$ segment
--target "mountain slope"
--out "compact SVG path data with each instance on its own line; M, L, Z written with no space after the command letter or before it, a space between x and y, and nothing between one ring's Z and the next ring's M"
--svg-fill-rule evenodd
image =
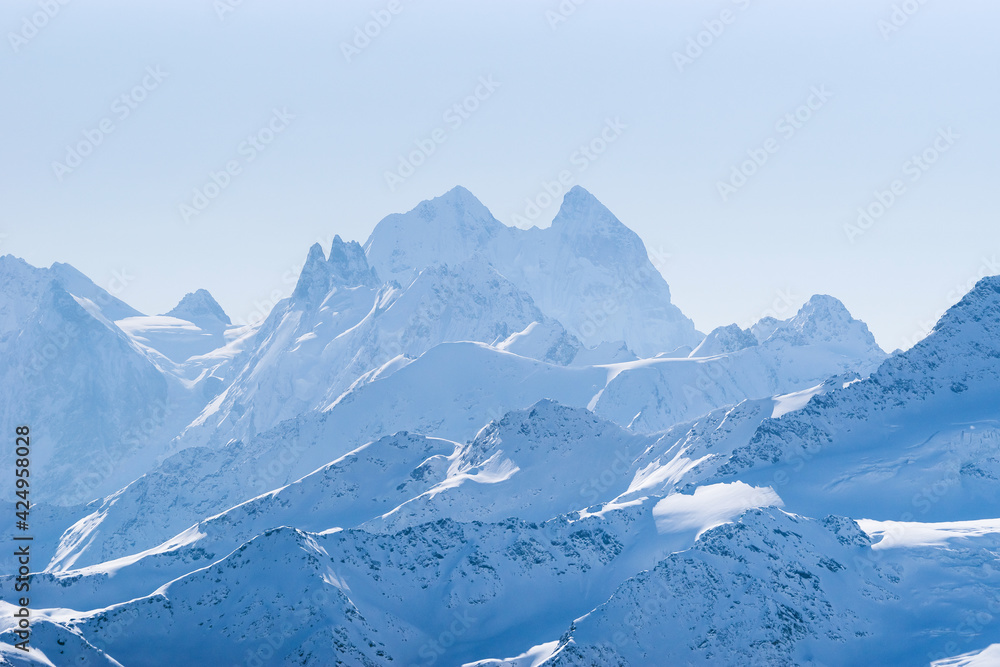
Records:
M750 510L737 521L706 531L691 549L675 553L624 583L605 604L575 621L559 640L537 648L534 653L502 663L514 667L540 665L749 664L813 664L812 660L845 664L861 656L851 654L860 638L872 637L878 629L879 602L892 599L892 582L877 566L857 570L851 565L868 554L870 541L852 521L831 517L821 522L790 515L775 509ZM478 665L499 665L500 661L485 661Z
M602 500L607 501L619 495L629 486L633 461L652 444L653 438L633 435L581 408L572 409L545 399L526 410L514 411L485 427L469 444L458 451L438 483L382 517L366 524L368 529L385 530L387 526L394 530L440 518L448 518L460 521L494 521L515 516L528 521L544 521L554 515L581 510Z
M932 334L909 350L890 357L870 377L813 399L802 409L779 419L764 422L748 443L736 450L732 459L714 479L773 480L777 475L787 479L781 493L807 513L837 512L862 517L888 519L952 520L986 518L1000 515L1000 498L995 481L999 479L1000 407L996 399L1000 379L1000 278L986 278L942 317Z
M31 485L34 499L72 505L107 493L144 472L149 462L165 449L175 427L193 417L187 388L162 372L140 348L104 314L126 314L118 301L64 266L56 271L32 267L9 256L0 258L0 401L5 406L0 419L0 429L13 434L15 427L26 423L32 427L34 466L46 472ZM3 439L0 454L13 461L13 439ZM98 300L68 292L62 280L68 275L67 285Z
M403 289L394 284L380 285L357 244L344 244L337 236L328 260L318 246L314 246L292 297L276 307L257 333L259 344L240 359L233 382L183 434L181 441L200 444L250 437L298 415L331 404L360 379L376 371L387 373L397 366L386 365L398 358L414 359L438 344L456 341L499 343L539 322L550 329L554 324L539 311L530 298L485 263L471 261L455 266L438 265L425 269ZM561 360L573 350L554 349L551 355Z
M791 319L776 324L769 336L756 345L745 332L727 328L712 332L703 346L687 357L650 359L614 366L615 374L593 409L598 414L639 432L657 432L727 405L734 405L745 399L756 399L808 389L833 376L853 372L864 375L875 369L885 356L864 323L853 319L841 303L829 296L813 296ZM719 352L713 356L695 357L697 351L705 353Z
M0 573L0 664L474 664L485 666L700 664L975 664L991 661L1000 632L1000 277L984 279L913 349L886 357L866 327L832 296L815 295L789 320L765 318L748 329L728 325L702 337L674 306L641 241L589 193L576 187L548 229L515 230L501 224L462 188L381 223L364 246L336 237L328 251L313 245L294 291L258 326L236 327L205 290L186 295L167 315L145 317L64 264L40 270L12 257L0 258L0 431L25 422L32 425L32 566L31 599L36 651L24 656L13 650L16 577ZM17 571L13 549L0 562Z
M221 447L192 447L162 462L147 475L107 498L62 539L60 561L88 565L142 551L153 547L202 519L286 484L312 472L364 444L404 430L458 442L473 438L484 425L513 409L526 408L547 397L569 406L586 406L606 383L607 370L598 368L567 368L534 361L476 343L451 343L438 346L392 373L358 385L321 413L314 412L287 421L262 434Z
M357 665L387 665L390 659L378 641L379 634L359 612L341 588L328 553L312 536L290 529L279 529L264 533L216 563L171 582L149 596L81 616L71 615L67 622L93 644L126 664L201 664L207 659L251 659L277 664L328 665L332 654L339 663Z
M407 285L423 270L440 263L459 264L473 259L488 262L501 274L531 296L543 313L557 320L586 347L593 348L604 342L623 342L640 357L670 351L682 345L695 345L702 339L691 322L670 301L669 288L648 257L641 240L588 192L577 186L567 193L559 212L549 228L520 230L503 226L469 191L459 187L402 215L391 215L379 223L365 245L365 253L381 277Z

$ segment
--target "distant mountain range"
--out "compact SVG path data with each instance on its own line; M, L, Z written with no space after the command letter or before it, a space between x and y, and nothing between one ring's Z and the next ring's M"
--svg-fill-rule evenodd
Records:
M483 666L725 664L990 664L1000 642L1000 277L985 278L912 349L887 355L837 298L815 294L788 320L765 318L746 330L732 324L702 335L677 307L640 239L584 188L572 188L550 228L521 230L504 226L470 193L461 187L380 222L364 245L335 238L330 248L311 247L294 291L258 324L236 327L207 290L188 294L166 315L142 315L64 263L38 269L13 256L0 257L0 432L33 426L33 651L18 651L10 613L0 623L0 665L182 665L479 665ZM13 576L0 576L3 606L17 600ZM0 439L0 456L13 460L13 438ZM12 550L6 550L0 573L17 569Z

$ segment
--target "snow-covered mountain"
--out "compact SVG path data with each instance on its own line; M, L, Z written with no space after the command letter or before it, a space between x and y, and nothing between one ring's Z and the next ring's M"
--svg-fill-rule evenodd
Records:
M236 362L233 381L190 427L184 438L200 443L223 443L231 439L251 437L299 414L329 406L355 385L388 373L443 342L473 341L537 352L542 359L567 364L579 346L557 323L543 314L529 297L484 262L473 260L454 266L441 264L424 269L405 289L394 283L380 284L357 243L346 244L337 236L328 259L318 245L313 247L291 298L279 304L256 333L259 343Z
M115 324L153 355L161 355L179 366L193 357L209 354L227 344L227 331L231 325L230 319L207 290L199 290L184 296L177 306L167 313L159 316L135 316L118 319Z
M677 309L639 239L583 188L570 190L550 228L519 230L501 225L470 193L460 188L379 223L365 245L335 237L329 250L313 246L293 292L258 325L237 328L207 291L193 292L165 315L142 315L65 264L41 270L12 257L0 258L0 431L30 422L34 449L32 651L14 649L16 580L0 574L0 664L480 665L486 666L721 664L773 665L992 664L1000 644L1000 449L1000 278L986 278L942 318L932 334L908 351L885 355L866 327L832 296L814 295L787 321L767 317L745 330L732 324L702 336Z
M755 337L733 325L715 330L686 357L659 357L615 366L615 374L593 408L596 413L639 432L657 432L724 406L736 404L747 398L754 399L805 390L821 383L830 377L851 372L866 375L876 368L886 357L865 324L852 318L843 304L830 296L816 295L804 304L795 316L783 322L762 323L770 328L768 336L758 343Z
M169 458L125 488L94 505L93 514L64 536L61 560L92 564L152 547L201 519L291 482L369 442L405 430L459 442L472 439L484 425L510 411L551 397L567 405L585 407L606 383L607 371L601 368L568 368L531 360L472 342L440 345L395 372L359 385L323 412L307 414L282 423L267 432L217 448L205 447L185 450ZM437 388L434 393L423 390L429 386Z
M871 376L813 399L801 410L762 424L749 441L735 451L731 461L720 469L716 478L764 479L778 475L788 479L783 494L811 513L830 511L871 518L931 521L992 518L1000 509L996 480L1000 477L1000 276L981 280L969 294L943 316L929 336L909 350L889 357Z
M582 509L601 500L611 500L626 490L629 480L627 473L632 462L653 443L654 438L635 436L581 408L571 409L547 400L538 403L529 410L514 411L487 426L465 447L458 451L437 483L365 527L374 530L385 530L387 526L397 529L443 517L464 521L495 521L514 516L525 520L539 522L551 517L554 509L566 512Z
M576 186L568 192L550 228L524 230L503 226L469 191L459 187L438 198L421 204L406 214L391 215L380 222L364 246L369 261L383 279L409 285L423 269L440 263L460 264L474 258L490 263L498 272L531 296L540 309L559 322L588 349L609 342L622 342L639 357L647 357L685 345L697 345L702 337L691 322L671 303L669 287L650 261L643 242L588 191Z
M826 663L845 664L862 657L857 644L869 642L878 630L879 610L892 595L891 579L879 567L857 568L853 562L865 559L870 551L869 538L852 522L830 517L824 521L800 518L774 509L749 511L738 520L704 532L690 549L672 554L651 569L638 574L619 587L607 602L571 624L559 638L505 664L521 666L532 665L752 664L761 665ZM479 665L497 665L492 660Z
M201 289L193 293L186 294L178 304L164 316L190 321L208 332L223 332L227 326L231 325L230 319L224 311L207 290Z
M162 370L149 355L113 322L116 316L136 317L137 313L66 265L41 270L11 256L0 257L0 400L0 429L11 434L18 424L32 425L34 466L45 471L32 485L33 498L69 505L88 501L121 487L146 470L151 462L163 451L177 430L197 413L197 400L186 385ZM12 462L14 439L5 437L0 444L0 454Z
M508 411L528 408L543 399L554 399L563 405L577 407L600 406L609 378L617 377L618 367L563 367L528 359L480 344L458 343L438 345L412 362L392 362L398 369L375 373L342 396L321 413L309 413L260 434L229 443L226 447L183 451L119 493L107 498L95 512L99 520L84 519L86 539L73 538L66 546L64 558L80 558L79 549L90 551L80 563L92 563L150 548L208 514L220 512L255 495L293 481L364 443L404 430L460 442L472 439L486 422L503 417ZM742 402L748 397L738 384L732 384L722 399L711 405ZM647 395L636 391L619 424L628 427L633 411L641 408ZM753 428L778 408L767 398ZM806 391L800 402L823 388L820 383ZM280 464L270 462L274 452L281 452ZM147 505L147 510L137 517L137 507ZM698 361L682 360L696 370ZM423 387L436 387L434 394L423 391ZM835 363L827 368L830 372L840 369ZM752 367L744 376L752 377Z

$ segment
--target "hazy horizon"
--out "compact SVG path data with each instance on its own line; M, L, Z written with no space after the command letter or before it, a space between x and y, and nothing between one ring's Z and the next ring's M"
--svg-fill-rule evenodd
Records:
M45 267L56 261L73 265L103 286L122 272L132 277L120 297L149 314L167 312L186 292L207 288L235 320L248 318L295 284L287 279L316 240L327 246L335 234L363 242L379 220L463 184L506 225L549 224L558 203L531 209L561 172L593 193L655 252L676 304L704 331L734 322L745 326L780 300L796 308L813 293L831 294L867 324L886 350L909 346L982 275L998 273L1000 250L993 179L1000 136L993 114L1000 48L992 34L1000 8L987 2L763 3L747 0L701 3L485 2L298 4L293 8L259 0L171 3L13 1L0 8L4 36L0 81L18 103L0 111L8 137L0 162L0 250ZM411 175L405 163L421 151Z

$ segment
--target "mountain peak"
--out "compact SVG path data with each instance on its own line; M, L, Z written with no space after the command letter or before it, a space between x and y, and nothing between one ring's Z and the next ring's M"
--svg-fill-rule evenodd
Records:
M1000 356L1000 276L983 277L960 301L945 312L929 335L909 350L893 357L885 366L886 374L891 374L902 368L924 369L923 374L931 372L944 375L951 381L971 382L977 377L986 378L995 384L998 371L997 360Z
M312 245L292 296L293 300L310 304L319 304L334 287L378 287L379 281L375 271L369 265L363 249L356 241L344 242L340 236L336 235L333 240L328 258L319 242Z
M310 303L317 303L329 292L330 276L326 256L320 244L315 242L309 249L306 260L292 295L293 301L304 301Z
M442 263L457 264L490 248L500 236L510 233L508 228L494 218L488 209L465 188L459 186L438 197L421 203L407 213L389 215L378 223L364 247L369 264L374 267L383 281L395 281L404 287L410 284L421 270L432 265Z
M564 197L564 205L567 201L572 204L585 205L594 205L603 206L596 196L582 186L576 184L568 191Z
M204 329L211 329L224 328L231 324L231 320L211 294L206 289L199 289L194 292L186 294L177 305L165 315L192 322Z
M834 317L842 319L852 319L852 316L844 304L838 299L829 295L821 294L815 294L800 309L799 314L813 317L818 316Z
M598 198L581 186L576 185L565 194L559 210L552 224L553 227L558 227L563 225L576 227L587 226L597 226L604 229L619 228L627 229Z
M543 398L526 408L512 410L496 423L498 431L508 437L516 435L527 436L533 443L549 439L558 442L571 442L582 433L592 436L597 436L608 431L619 431L620 427L597 416L591 411L584 408L564 405L552 399Z
M352 287L362 285L372 287L378 286L379 282L376 272L369 265L362 246L356 241L344 242L339 235L335 235L327 262L330 268L332 278L335 285Z
M750 330L744 330L734 323L730 325L719 327L714 330L690 353L689 357L708 357L737 351L758 345L758 340Z
M639 356L649 356L687 344L697 345L703 337L670 301L670 289L650 260L643 241L608 210L597 198L580 186L570 189L550 227L524 230L503 225L464 188L459 187L404 214L389 215L378 224L364 247L369 262L382 280L408 287L425 268L441 264L459 266L476 256L493 265L496 271L531 296L542 313L558 322L588 349L606 342L624 343ZM613 301L613 311L594 316Z
M491 221L496 222L492 215L482 202L463 186L456 186L443 194L430 200L426 200L417 205L411 212L415 212L422 221L434 221L446 216L453 216L458 219L489 223Z
M759 343L763 343L771 335L781 326L783 322L772 316L765 316L749 328L751 332Z
M593 258L601 257L603 262L631 262L633 257L646 257L647 253L644 244L637 234L618 219L601 201L581 186L575 186L565 196L558 212L552 222L550 229L561 237L563 243L570 245L578 255Z
M551 399L541 399L529 407L509 411L501 419L492 421L479 432L460 455L463 466L474 467L482 465L500 452L526 470L533 467L530 463L555 452L579 455L577 462L587 468L588 476L593 469L602 469L598 460L604 456L621 456L628 448L624 443L635 442L632 435L613 422L608 421L581 407L570 407Z
M762 344L770 348L786 345L797 347L821 344L835 346L856 359L870 359L872 363L879 362L885 357L885 353L878 345L874 337L865 323L854 318L841 301L829 295L813 295L791 319L778 323L772 334L765 339Z
M934 329L934 333L943 332L955 332L971 328L996 328L996 323L1000 321L1000 276L989 276L983 278L956 304L947 311L940 319Z
M478 199L468 189L461 185L457 185L435 199L450 202L471 202L480 203Z
M806 343L813 339L817 336L847 327L855 320L842 302L831 296L818 294L813 296L800 307L795 316L779 324L771 338L781 338L786 340L797 339L808 339ZM867 326L859 322L867 330Z
M309 249L307 256L306 264L313 262L323 262L327 259L321 244L316 242ZM339 236L335 237L339 239Z
M910 397L919 397L922 401L934 394L947 397L965 394L961 400L971 407L977 403L971 397L978 391L990 396L988 404L993 405L1000 368L1000 276L982 278L971 291L941 317L931 333L908 350L894 354L879 367L870 380L854 391L873 391L891 396L897 402L905 402Z
M35 267L19 257L9 254L0 257L0 283L3 287L4 294L0 296L0 303L13 295L39 294L49 282L54 281L62 288L75 296L87 299L97 306L103 316L112 321L142 315L142 314L97 285L85 275L69 264L53 263L48 269Z
M4 284L16 279L24 281L32 278L39 279L44 270L35 267L31 265L23 259L11 254L0 256L0 275L4 280Z

